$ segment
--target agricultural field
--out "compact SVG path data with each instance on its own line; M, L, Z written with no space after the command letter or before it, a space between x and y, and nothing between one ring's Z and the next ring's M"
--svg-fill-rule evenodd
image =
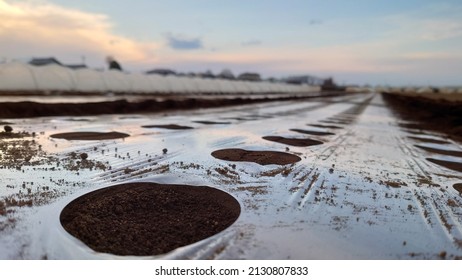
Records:
M177 108L155 112L76 115L62 113L54 116L1 118L0 152L0 259L376 259L461 259L462 252L462 142L455 123L437 124L404 109L391 96L378 93L349 93L322 97L285 99L228 106L190 109Z

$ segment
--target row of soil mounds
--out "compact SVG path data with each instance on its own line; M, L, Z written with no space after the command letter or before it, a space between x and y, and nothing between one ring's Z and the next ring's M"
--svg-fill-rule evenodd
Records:
M244 98L239 97L233 98L219 98L213 99L209 98L205 99L201 98L171 99L160 101L154 99L150 99L134 102L130 102L124 99L115 101L80 103L42 103L25 101L23 102L4 102L0 103L1 108L0 113L0 118L20 118L50 116L77 116L90 115L113 114L150 113L156 113L160 111L173 110L180 110L217 107L258 103L265 102L293 100L311 98L320 96L289 96L285 97ZM327 94L326 97L333 95Z
M432 100L423 98L415 97L400 96L387 93L383 93L384 100L392 109L392 110L402 118L406 120L419 122L412 128L427 130L431 130L443 133L454 139L462 140L462 102L449 102L442 100Z

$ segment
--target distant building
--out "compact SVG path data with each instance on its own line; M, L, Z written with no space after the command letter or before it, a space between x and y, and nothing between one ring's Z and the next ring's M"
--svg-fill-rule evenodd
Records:
M250 81L261 81L261 78L259 74L257 73L253 73L247 72L239 75L237 79L239 80Z
M147 71L146 74L156 74L165 76L172 75L176 75L176 72L172 70L168 69L152 69L154 70Z
M345 91L346 89L346 87L344 86L339 86L334 82L333 78L328 78L327 80L326 78L321 86L321 91Z
M58 60L53 57L49 57L47 58L33 58L33 59L29 61L29 64L37 66L42 66L52 64L62 65L62 63L58 61Z

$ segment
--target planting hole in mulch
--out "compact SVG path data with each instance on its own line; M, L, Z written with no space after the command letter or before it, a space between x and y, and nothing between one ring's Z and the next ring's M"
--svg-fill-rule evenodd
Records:
M460 193L458 194L461 195L462 195L462 183L457 183L453 185L453 188Z
M336 119L334 120L322 120L319 122L330 124L335 124L346 125L351 124L351 121L338 120Z
M333 129L341 129L344 127L339 126L329 125L313 124L309 124L310 126L322 128Z
M299 133L313 135L320 136L335 135L334 133L321 131L312 130L296 129L290 129L290 131L298 132Z
M223 122L207 121L194 121L192 122L208 125L212 125L227 124L231 124L231 122Z
M174 130L180 130L193 129L193 127L177 125L178 124L170 124L168 125L146 125L141 127L146 128L158 128Z
M61 224L70 234L79 239L92 249L98 252L120 255L147 256L163 254L183 246L194 243L219 233L234 223L240 215L240 206L234 197L220 190L205 186L174 185L151 183L127 183L97 190L84 195L70 202L62 211L60 217Z
M219 159L228 161L249 162L253 162L262 165L267 165L274 164L281 165L292 164L297 162L301 160L301 158L295 155L287 153L275 151L251 151L240 149L223 149L212 152L212 156Z
M431 153L446 155L457 157L462 157L462 151L452 150L446 149L442 149L430 147L419 145L414 145L414 146Z
M447 168L453 170L457 171L462 172L462 162L458 162L442 160L438 159L431 158L427 158L425 159L433 163Z
M118 132L69 132L67 133L61 133L50 135L50 137L55 138L57 138L69 140L81 140L85 141L94 140L109 140L129 137L131 135L127 134Z
M411 136L407 137L409 138L418 141L427 143L442 144L450 144L450 142L443 140L436 139L423 137Z
M323 142L307 138L289 138L278 136L263 136L265 137L261 137L266 140L280 143L293 146L304 147L323 144Z

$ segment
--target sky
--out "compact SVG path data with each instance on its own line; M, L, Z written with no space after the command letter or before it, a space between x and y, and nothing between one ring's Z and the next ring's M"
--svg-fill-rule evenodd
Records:
M112 55L128 72L140 72L158 68L167 68L182 72L204 72L208 70L217 73L229 68L234 74L245 72L256 72L267 78L272 77L280 78L295 75L311 75L323 78L332 77L341 84L408 86L462 86L462 0L402 0L398 1L380 0L246 0L141 0L121 1L99 0L0 0L0 61L27 60L33 57L54 57L66 64L76 64L84 62L91 68L107 68L105 58Z

